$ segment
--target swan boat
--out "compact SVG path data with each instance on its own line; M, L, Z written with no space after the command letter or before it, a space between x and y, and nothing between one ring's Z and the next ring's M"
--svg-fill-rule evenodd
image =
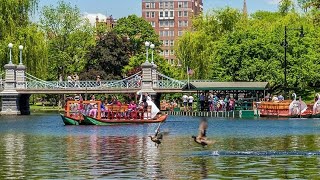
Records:
M300 99L298 101L295 92L291 95L293 96L293 100L276 101L272 102L257 102L256 105L260 117L275 117L292 118L296 118L300 117L305 118L319 118L320 116L320 95L317 101L312 105L308 105Z
M101 107L102 101L67 101L64 114L60 114L63 121L65 125L101 125L124 124L134 124L151 123L155 123L164 122L167 118L167 114L158 114L158 110L152 107L156 106L153 102L148 102L148 106L147 110L142 110L142 109L134 111L128 111L128 105L107 105L105 111Z

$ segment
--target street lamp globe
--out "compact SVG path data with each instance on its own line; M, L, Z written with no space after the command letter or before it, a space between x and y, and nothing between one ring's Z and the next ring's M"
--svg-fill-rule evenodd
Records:
M152 43L150 46L151 49L154 49L155 47L154 43L153 45Z
M9 43L8 46L10 49L14 46L13 45L12 43Z
M146 47L149 47L150 46L150 42L146 41L145 44Z
M23 50L23 46L21 44L19 47L19 50Z

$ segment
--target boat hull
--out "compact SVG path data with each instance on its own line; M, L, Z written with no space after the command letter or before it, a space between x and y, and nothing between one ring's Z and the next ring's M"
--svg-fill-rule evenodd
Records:
M84 123L88 125L111 125L128 124L136 124L153 123L158 123L163 122L167 119L167 115L162 115L156 119L132 119L134 120L126 119L97 119L92 117L86 116L84 114Z
M78 120L70 117L65 116L61 114L60 114L65 125L79 125L82 123Z

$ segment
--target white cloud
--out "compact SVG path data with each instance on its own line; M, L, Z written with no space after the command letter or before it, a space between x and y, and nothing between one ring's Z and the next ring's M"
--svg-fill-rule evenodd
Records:
M270 4L279 4L280 0L267 0L267 3Z
M92 25L95 25L97 15L99 19L99 21L104 20L105 22L106 16L100 13L95 13L97 14L91 13L89 13L85 12L83 16L85 18L87 18Z

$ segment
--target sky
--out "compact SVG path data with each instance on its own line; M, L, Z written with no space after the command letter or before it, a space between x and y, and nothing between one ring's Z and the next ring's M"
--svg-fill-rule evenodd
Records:
M94 21L97 14L101 18L105 18L105 15L112 16L117 19L127 16L131 14L135 14L141 17L141 0L64 0L65 2L69 2L73 5L76 5L84 15L88 17L90 21ZM248 13L252 13L258 10L276 11L278 7L279 0L247 0ZM243 5L243 0L203 0L204 5L204 9L205 13L208 9L221 8L227 6L233 7L235 8L242 9ZM55 6L60 0L40 0L39 5L39 11L45 6L51 5ZM38 14L36 16L39 16L39 12ZM38 17L33 18L38 19Z

